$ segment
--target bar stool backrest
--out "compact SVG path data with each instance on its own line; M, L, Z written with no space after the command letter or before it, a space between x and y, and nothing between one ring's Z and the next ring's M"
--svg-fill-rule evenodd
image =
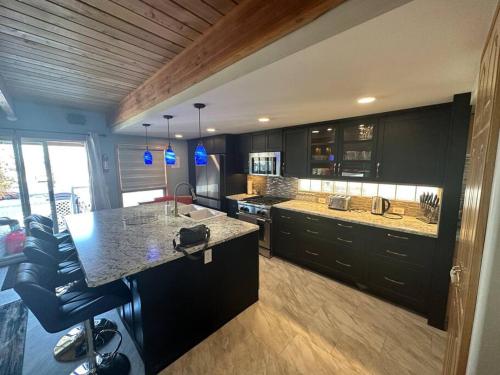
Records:
M26 263L22 263L19 267L16 282L14 288L30 311L31 311L46 330L51 333L59 332L60 328L58 324L61 313L59 305L59 300L55 292L55 281L56 275L54 271L48 268L38 264Z

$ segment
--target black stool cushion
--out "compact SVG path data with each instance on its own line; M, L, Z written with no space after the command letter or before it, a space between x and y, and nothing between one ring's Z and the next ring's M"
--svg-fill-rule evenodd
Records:
M23 263L18 270L16 283L14 288L28 308L32 311L46 331L53 333L66 329L76 324L129 302L131 298L129 289L121 280L95 288L81 287L63 294L58 297L54 291L56 275L51 269L37 264Z

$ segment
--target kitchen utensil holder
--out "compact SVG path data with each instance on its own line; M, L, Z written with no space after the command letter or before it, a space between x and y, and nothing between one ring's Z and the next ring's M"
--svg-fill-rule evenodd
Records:
M423 216L421 216L417 217L417 219L424 222L428 224L437 224L438 222L440 210L440 206L436 207L426 207L422 209L423 213Z

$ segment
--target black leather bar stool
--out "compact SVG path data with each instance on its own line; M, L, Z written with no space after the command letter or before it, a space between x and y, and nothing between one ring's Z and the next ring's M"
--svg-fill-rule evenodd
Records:
M16 283L14 289L47 332L52 333L59 332L83 321L85 328L85 337L87 350L87 361L74 370L73 374L77 375L94 374L114 374L127 375L130 370L130 362L124 354L116 352L96 356L94 348L95 341L93 330L95 316L127 303L131 300L130 292L126 285L121 281L114 282L101 287L93 288L83 287L58 295L54 291L56 275L52 269L37 264L27 263L22 263L18 270Z
M32 236L26 238L24 245L23 252L29 262L43 265L44 266L56 270L58 287L59 286L63 285L84 279L84 275L79 263L76 252L63 252L59 251L57 246L52 242L48 242Z
M71 238L70 233L66 230L56 234L54 232L54 224L52 219L48 217L41 215L37 214L33 214L28 216L24 219L25 227L28 235L30 235L30 223L35 222L39 223L48 228L50 228L50 232L61 242L71 242Z
M71 240L62 241L55 236L52 232L50 228L40 223L32 221L29 224L30 231L29 229L30 236L35 237L53 244L58 247L58 250L63 253L74 252L75 248ZM71 239L71 237L68 238Z
M27 237L25 241L23 252L26 257L28 262L41 265L50 269L54 272L54 284L56 288L56 294L60 295L73 290L78 290L87 287L84 278L84 274L77 257L76 253L68 258L63 258L66 254L59 252L56 245L34 237ZM83 325L70 330L59 340L54 349L54 355L57 361L71 361L79 358L86 354ZM116 323L108 319L102 318L94 320L96 337L102 330L116 330ZM97 343L99 347L104 345L112 339L114 334L110 331L105 334L101 334Z

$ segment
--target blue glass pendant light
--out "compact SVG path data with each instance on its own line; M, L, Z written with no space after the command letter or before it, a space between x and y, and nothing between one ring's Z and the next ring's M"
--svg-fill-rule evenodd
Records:
M207 165L208 157L205 147L203 145L201 138L201 111L205 106L205 104L201 103L196 103L195 102L194 107L198 109L199 125L199 142L195 150L194 156L195 160L195 165L198 166L205 166Z
M148 137L147 130L149 126L152 126L149 124L143 124L144 128L145 126L146 136L146 149L144 152L144 157L143 155L145 165L151 165L153 162L153 158L152 154L149 150L148 145Z
M168 139L168 146L164 153L165 163L168 165L175 165L176 161L176 156L171 146L169 122L169 120L173 118L173 116L171 115L165 115L163 116L166 120L167 118Z

